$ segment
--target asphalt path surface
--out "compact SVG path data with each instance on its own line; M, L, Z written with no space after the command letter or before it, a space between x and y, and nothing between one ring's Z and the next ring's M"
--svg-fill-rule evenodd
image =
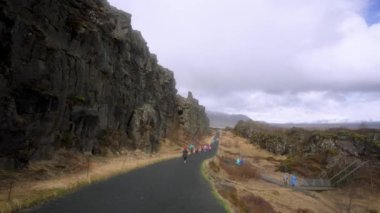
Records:
M89 212L93 213L100 212L106 212L155 213L159 212L174 213L194 212L199 213L208 212L213 213L226 212L223 208L212 194L211 187L201 174L200 168L201 164L204 160L213 156L216 152L219 143L214 143L211 152L189 155L186 165L183 161L182 156L177 158L165 161L120 175L104 181L95 183L66 196L57 199L26 211L27 212L51 213L72 212Z

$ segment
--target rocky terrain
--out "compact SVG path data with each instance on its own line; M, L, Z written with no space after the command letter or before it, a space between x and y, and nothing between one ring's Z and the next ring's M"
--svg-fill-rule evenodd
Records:
M231 208L233 212L274 212L291 213L298 212L317 213L321 212L325 213L348 212L380 212L380 190L374 186L375 181L350 181L345 184L326 191L313 191L300 188L294 188L281 184L284 173L278 169L282 162L287 159L287 155L279 155L261 148L258 144L253 144L250 140L236 135L230 131L221 131L219 149L217 155L205 163L205 171L213 185L215 190ZM244 159L244 163L238 166L235 162L238 157ZM352 179L358 180L361 174L355 174ZM373 179L380 178L379 174L373 173ZM305 180L302 176L298 176L300 182ZM268 181L268 177L279 182Z
M361 129L357 130L339 129L317 130L309 130L298 128L285 128L275 127L265 123L250 121L247 122L239 122L234 129L235 133L249 139L251 143L257 144L262 148L279 155L286 155L287 159L283 162L279 169L285 171L297 172L301 175L308 177L329 177L355 160L368 161L370 164L380 162L380 131L375 129Z
M44 0L40 1L30 0L2 0L0 4L0 120L0 168L12 169L25 167L31 160L50 159L59 148L73 149L89 154L103 154L110 151L116 152L122 148L139 149L149 152L157 150L160 140L167 137L180 138L177 134L182 134L189 138L199 137L208 131L208 121L205 110L191 94L186 98L178 96L172 71L160 66L155 55L151 54L140 32L132 29L131 22L131 15L116 9L103 0Z

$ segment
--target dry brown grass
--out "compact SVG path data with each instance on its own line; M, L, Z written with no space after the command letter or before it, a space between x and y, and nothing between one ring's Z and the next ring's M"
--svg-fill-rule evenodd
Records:
M246 162L243 164L239 166L235 164L233 159L224 158L220 158L220 167L228 174L231 179L236 180L242 181L246 181L250 179L256 179L260 178L260 176L259 171L248 162Z
M235 147L233 148L239 149L240 147L240 145L238 141L235 141L233 146Z
M228 143L221 143L220 145L221 147L230 148L232 147L232 145Z
M213 172L218 173L220 171L220 167L213 161L215 160L211 160L209 163L209 167Z
M237 190L236 188L230 185L221 184L217 184L216 187L218 192L223 198L227 200L234 206L240 206L240 202L238 197Z
M237 152L233 152L228 150L224 150L223 153L235 156L239 155L239 153Z
M279 163L283 161L276 159L272 157L267 157L264 159L270 162L274 162Z
M296 210L296 213L313 213L315 212L309 209L302 209L300 208Z
M4 186L4 185L11 181L13 182L36 181L44 180L63 175L64 174L68 174L77 173L84 170L88 167L88 158L80 153L63 150L59 150L56 154L52 160L46 161L32 162L27 168L17 171L10 171L0 170L0 186Z
M376 194L374 193L380 194L380 171L379 167L375 167L370 164L369 164L359 170L351 180L350 186L351 185L353 185L361 187L366 189L370 192Z
M232 185L226 184L218 184L216 185L218 193L232 205L238 211L236 212L249 213L276 213L276 212L271 204L263 199L264 198L259 197L247 192L241 193Z
M251 193L246 193L240 197L241 207L242 210L243 208L243 212L252 213L276 213L276 212L272 205L268 202L262 198L258 196L256 196Z

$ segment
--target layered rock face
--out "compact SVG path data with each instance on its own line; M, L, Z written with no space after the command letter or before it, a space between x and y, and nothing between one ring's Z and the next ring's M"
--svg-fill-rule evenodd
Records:
M194 98L191 92L189 92L187 98L184 98L180 96L177 96L178 112L179 118L179 122L181 129L185 132L185 136L189 139L193 140L197 140L199 137L208 133L209 120L206 114L205 107L199 105L198 100Z
M6 0L0 2L0 133L0 168L8 167L23 167L32 159L50 158L56 148L65 147L95 154L102 153L102 146L118 150L122 147L137 148L153 152L157 147L159 140L175 130L183 128L188 135L193 135L193 131L203 134L208 128L206 115L185 110L189 118L182 119L180 115L188 105L205 110L196 102L192 102L187 105L179 104L173 72L158 65L155 55L150 53L146 43L139 32L132 29L130 15L112 7L102 0L44 0L40 1L30 0Z

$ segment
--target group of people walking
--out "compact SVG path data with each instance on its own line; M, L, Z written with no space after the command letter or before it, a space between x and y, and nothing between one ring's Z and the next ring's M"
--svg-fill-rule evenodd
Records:
M184 162L185 164L187 161L188 155L191 154L197 154L203 152L210 152L212 148L211 149L211 145L207 144L203 145L198 145L200 146L196 147L192 144L183 147L182 154Z

